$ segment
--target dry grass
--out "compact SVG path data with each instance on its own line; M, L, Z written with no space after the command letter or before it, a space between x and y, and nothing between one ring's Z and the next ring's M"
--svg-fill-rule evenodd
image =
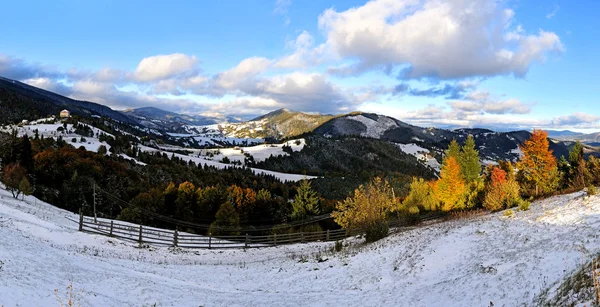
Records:
M596 303L596 304L600 305L600 258L595 258L592 262L592 273Z
M60 307L81 307L81 301L80 303L81 297L77 295L76 295L75 291L74 291L72 282L69 282L69 284L66 288L66 291L63 297L57 288L54 291L55 295L60 305Z

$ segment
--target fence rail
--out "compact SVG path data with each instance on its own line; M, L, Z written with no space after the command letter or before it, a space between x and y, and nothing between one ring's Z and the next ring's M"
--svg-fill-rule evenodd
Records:
M139 243L186 248L211 249L244 248L256 248L300 243L317 242L336 241L364 233L359 230L349 231L341 229L316 232L307 232L259 235L240 235L206 236L152 227L112 220L99 220L79 214L79 230L86 232L102 235ZM403 227L415 223L405 219L399 219L389 222L390 227ZM418 217L420 221L430 221L446 217L442 214L434 213Z

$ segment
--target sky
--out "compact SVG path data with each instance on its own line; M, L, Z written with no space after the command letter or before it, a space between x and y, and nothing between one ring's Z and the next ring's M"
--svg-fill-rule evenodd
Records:
M421 126L454 127L482 127L498 129L531 128L584 131L600 131L600 98L597 52L600 48L600 22L595 15L600 9L600 1L432 0L313 1L309 0L241 1L83 1L73 0L39 1L22 0L3 3L4 16L0 20L0 76L17 80L73 98L101 103L118 110L151 106L178 113L211 116L235 116L247 119L281 108L305 112L337 114L359 111L379 113Z

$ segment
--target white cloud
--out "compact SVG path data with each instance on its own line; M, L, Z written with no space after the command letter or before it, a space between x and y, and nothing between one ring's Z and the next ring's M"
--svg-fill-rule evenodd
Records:
M465 100L458 100L450 102L449 104L455 112L481 113L498 114L527 114L531 112L531 107L515 98L507 99L494 99L487 91L475 91L471 92L465 96Z
M291 23L291 19L288 15L288 10L292 3L292 1L290 0L276 0L275 4L274 13L277 14L284 16L284 25L287 26Z
M562 116L556 117L551 121L552 126L577 126L593 124L598 124L600 121L600 116L589 114L577 112L567 116Z
M243 83L250 81L250 79L265 71L271 64L271 60L261 57L252 57L243 60L235 67L219 74L216 77L216 85L222 88L229 89L233 89Z
M179 74L188 73L196 68L198 61L196 57L178 53L165 55L158 55L145 58L139 63L134 73L135 79L139 81L154 81L171 77Z
M558 36L551 32L540 31L539 35L528 35L508 30L513 20L514 11L507 9L503 9L498 2L490 0L459 1L373 0L360 7L353 8L339 13L333 9L326 10L319 18L319 25L327 37L327 43L340 57L357 60L350 65L346 64L330 70L334 74L356 74L372 69L392 65L405 68L401 75L406 78L434 77L446 79L509 74L523 76L534 61L544 61L544 55L551 51L562 51L563 47Z
M553 18L558 12L560 8L558 4L556 5L555 5L554 9L546 15L546 18L549 19Z

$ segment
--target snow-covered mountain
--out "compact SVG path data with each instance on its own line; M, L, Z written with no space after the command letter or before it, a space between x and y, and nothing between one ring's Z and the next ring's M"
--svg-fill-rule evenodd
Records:
M400 144L414 144L440 154L454 138L462 143L469 135L473 135L478 150L484 161L511 160L517 159L520 153L519 146L532 135L527 131L497 132L486 129L475 129L465 128L453 130L440 129L431 127L424 128L408 124L390 117L376 114L364 113L353 113L347 115L334 118L317 128L314 132L325 137L336 137L353 135L379 139ZM555 156L568 155L569 147L562 142L554 140L549 144Z

